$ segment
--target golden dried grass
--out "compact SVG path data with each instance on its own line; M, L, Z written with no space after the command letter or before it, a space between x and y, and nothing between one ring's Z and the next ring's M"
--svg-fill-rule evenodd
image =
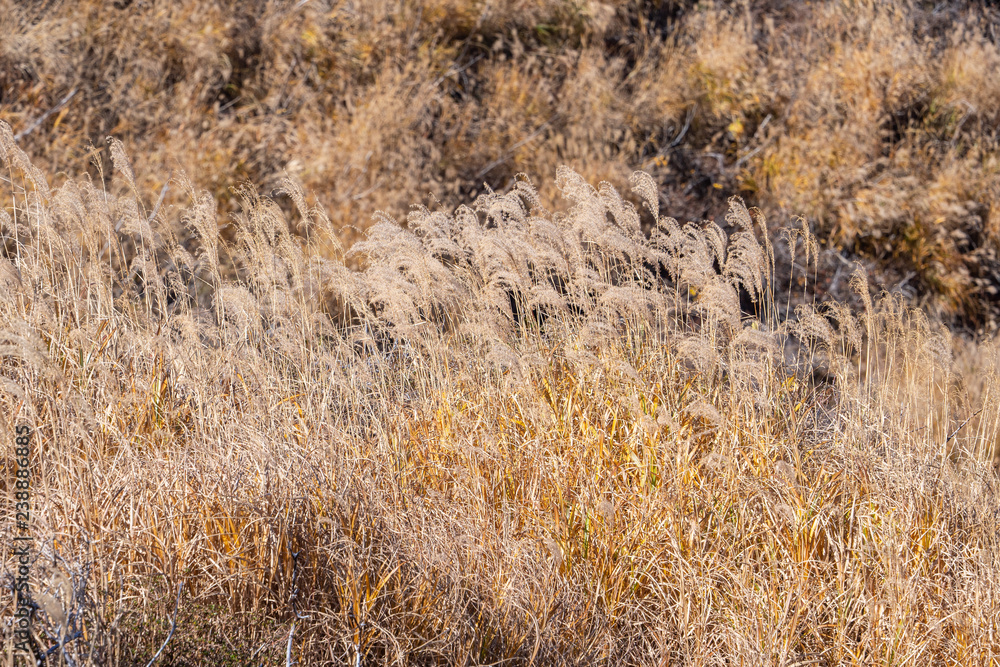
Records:
M988 664L998 659L997 521L998 354L990 344L956 358L950 334L893 295L873 299L863 272L852 278L862 309L805 304L793 313L774 292L773 254L762 213L730 200L730 229L660 217L650 177L634 175L635 193L657 211L653 234L642 232L637 211L612 188L561 168L555 181L571 206L553 212L526 179L451 212L416 209L404 228L382 213L351 257L330 256L328 219L317 209L293 221L271 200L244 186L232 240L220 239L212 195L192 188L186 207L146 215L158 189L132 188L130 172L107 175L104 188L74 179L51 189L0 124L8 187L2 223L5 297L0 303L0 437L10 442L15 424L33 425L37 622L45 647L81 631L59 654L65 664L144 664L167 637L177 598L177 625L162 659L169 664L279 663L287 653L302 664L903 664ZM11 461L4 459L2 540L11 537ZM300 188L287 184L298 211L311 211ZM807 229L788 235L790 245L816 243ZM184 221L196 231L180 241L170 235ZM809 281L817 256L809 251L803 272ZM759 315L741 309L738 288Z

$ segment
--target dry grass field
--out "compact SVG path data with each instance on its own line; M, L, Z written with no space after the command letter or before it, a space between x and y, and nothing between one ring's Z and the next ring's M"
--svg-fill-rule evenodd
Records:
M845 297L847 281L835 279L840 257L864 262L874 286L900 291L969 333L995 332L1000 321L1000 162L997 158L1000 86L999 13L994 3L911 0L733 0L729 2L682 0L258 0L252 2L171 0L0 0L0 116L50 178L61 182L89 171L95 154L110 169L105 140L111 134L128 144L142 192L156 190L182 171L227 214L240 208L232 187L247 179L268 193L290 175L321 203L349 246L377 209L403 216L410 204L440 202L449 211L485 192L483 184L505 192L522 171L539 181L539 194L550 207L560 198L551 178L559 164L569 164L591 183L607 180L622 191L635 168L650 172L660 185L664 208L680 220L722 218L733 193L784 223L805 215L822 245L818 291ZM171 189L164 205L184 205L184 193Z
M29 664L14 654L17 426L31 426L31 583L35 645L51 665L883 665L1000 665L1000 348L996 343L1000 225L997 136L1000 58L994 9L973 3L865 2L558 2L554 0L199 3L85 0L0 6L0 505L2 665Z

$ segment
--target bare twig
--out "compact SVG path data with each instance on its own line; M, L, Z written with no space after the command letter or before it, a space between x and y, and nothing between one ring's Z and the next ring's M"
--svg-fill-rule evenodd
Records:
M669 146L671 148L675 147L680 144L689 129L696 110L696 106L692 106L689 110L686 117L685 123L678 135L674 139Z
M75 88L53 107L44 113L25 129L18 133L14 137L15 141L19 140L32 132L54 113L62 109L77 93L79 89Z
M560 115L555 114L536 128L532 134L518 142L509 149L499 158L490 163L475 175L476 180L482 178L496 167L510 159L515 151L535 138Z
M888 291L889 293L893 293L897 291L901 291L909 282L913 278L917 275L915 271L909 271L903 279L898 282L892 287Z
M63 648L67 644L83 636L82 630L78 630L73 634L66 637L59 643L47 649L45 653L46 657Z
M183 582L178 584L176 601L170 630L167 637L159 649L153 657L147 664L146 667L152 667L174 634L176 627L176 621Z
M298 573L298 558L301 552L292 552L293 563L292 590L289 602L294 616L290 630L286 650L286 667L291 667L292 663L291 659L291 655L295 626L298 619L308 620L311 616L306 616L299 613L296 606L296 602L298 591L296 584Z
M164 200L169 187L170 180L174 173L172 172L161 189L157 202L153 210L148 217L147 221L152 222Z
M745 164L759 152L770 143L770 138L760 144L754 149L742 157L738 159L735 164L736 168L739 168ZM767 126L772 118L772 114L768 114L759 125L752 138L751 141L755 141Z
M218 113L220 113L227 110L237 103L242 99L242 96L237 96L219 108Z
M957 428L950 434L946 440L945 445L949 442L975 417L982 412L983 408L980 408L968 418Z
M725 170L724 157L721 153L713 152L709 152L704 154L713 158L717 161L719 169L720 174L724 174Z
M483 59L484 55L479 55L471 60L470 62L460 67L451 67L443 74L431 82L428 88L431 89L435 88L449 76L454 75L460 75L470 68L479 61Z
M286 651L286 667L291 667L292 663L291 658L292 647L293 637L296 622L293 618L293 620L289 634L288 639Z

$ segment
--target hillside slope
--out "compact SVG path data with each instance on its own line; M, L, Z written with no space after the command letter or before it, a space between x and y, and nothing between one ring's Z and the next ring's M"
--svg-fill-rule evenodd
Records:
M21 136L18 141L55 182L82 172L96 156L110 169L105 140L111 134L130 145L142 191L155 192L181 169L228 213L238 208L234 188L247 179L269 193L286 173L300 181L326 207L344 244L352 243L377 209L401 218L412 202L454 208L490 188L503 192L520 171L541 182L540 197L551 206L559 193L547 180L559 164L569 164L591 182L606 180L623 190L633 169L649 171L661 188L663 209L681 220L722 219L732 193L768 210L777 222L801 214L824 245L817 289L845 299L849 294L842 267L861 259L876 286L897 291L970 332L996 332L1000 291L997 134L1000 67L995 6L974 2L748 0L744 2L504 0L183 2L160 0L5 2L0 2L0 116ZM183 193L167 190L165 206L183 203Z

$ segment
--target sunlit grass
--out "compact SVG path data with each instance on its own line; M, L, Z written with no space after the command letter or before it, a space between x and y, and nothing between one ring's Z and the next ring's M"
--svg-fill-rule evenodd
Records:
M0 392L5 440L21 422L35 428L34 588L41 606L35 625L46 648L80 631L65 647L66 664L144 664L168 637L178 589L177 626L160 659L166 663L280 663L289 655L303 664L988 664L997 658L997 507L993 466L998 430L996 350L983 345L972 360L945 330L894 297L873 298L862 271L850 282L860 307L787 306L775 293L775 253L762 214L733 198L725 228L660 217L656 183L640 172L631 180L654 225L644 229L637 210L607 184L595 188L566 168L555 179L569 206L551 212L524 178L507 193L491 193L449 214L416 208L403 228L384 214L347 259L329 250L337 231L292 182L284 183L296 212L289 217L271 200L245 188L231 241L219 237L213 198L192 188L186 210L161 209L136 186L122 146L112 146L116 171L101 184L82 179L51 189L0 124L9 189L3 212ZM776 242L805 262L806 301L816 261L806 226ZM7 502L2 529L10 535L13 506ZM180 222L191 230L182 240L171 233ZM10 498L11 463L2 478Z

